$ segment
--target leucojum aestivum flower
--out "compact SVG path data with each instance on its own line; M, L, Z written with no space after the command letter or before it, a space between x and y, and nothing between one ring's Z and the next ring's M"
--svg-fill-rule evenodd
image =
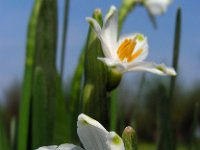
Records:
M81 142L83 145L84 149L80 147L73 144L62 144L58 146L54 145L50 146L44 146L37 149L38 150L125 150L124 144L122 138L119 136L114 132L113 131L109 132L97 121L84 114L80 114L78 117L78 121L77 123L78 129L77 127L77 132Z
M166 12L168 6L171 4L172 0L142 0L144 4L148 10L152 15L159 15L164 13L165 12Z
M174 69L170 67L167 67L163 64L158 64L151 62L146 62L144 61L147 56L148 56L149 48L148 44L147 37L140 33L135 33L121 36L118 40L118 12L115 6L111 6L111 7L108 13L105 17L102 29L101 27L96 20L90 17L87 17L86 20L87 20L99 39L101 43L103 52L105 57L99 57L98 59L110 67L115 67L119 72L124 73L130 71L145 71L153 73L160 75L176 75L176 73Z
M172 3L172 0L123 0L123 3L126 5L143 5L148 10L150 14L154 16L164 14L167 10L168 6Z

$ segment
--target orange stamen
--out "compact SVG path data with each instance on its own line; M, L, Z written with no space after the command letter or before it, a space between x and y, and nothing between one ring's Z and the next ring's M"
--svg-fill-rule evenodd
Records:
M131 39L126 39L120 46L117 51L118 56L121 61L122 61L126 58L129 58L134 50L134 49L136 45L136 41Z
M127 61L130 62L132 61L140 55L143 51L142 47L141 49L140 49L131 56L128 57Z

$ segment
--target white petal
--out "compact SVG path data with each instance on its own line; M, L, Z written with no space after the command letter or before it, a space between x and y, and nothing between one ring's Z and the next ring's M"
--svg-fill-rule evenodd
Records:
M171 67L167 67L163 64L157 64L149 62L139 62L137 63L129 65L131 64L127 64L126 69L126 71L145 71L160 75L169 75L174 76L176 75L176 71L172 68Z
M35 150L56 150L58 146L54 145L50 146L43 146Z
M94 19L90 17L86 17L87 22L88 22L98 37L100 40L101 36L101 28L98 22Z
M114 132L110 132L107 137L107 143L109 150L125 150L124 144L122 139Z
M136 62L143 61L148 55L149 49L148 51L149 47L148 49L148 43L147 36L146 38L143 34L139 33L131 33L133 34L123 35L120 37L118 42L115 48L115 52L116 54L119 47L124 41L126 39L135 39L136 37L140 37L143 39L141 40L137 40L141 38L137 38L136 43L137 41L137 43L134 49L133 54L137 52L138 50L143 49L142 53L136 58L132 61Z
M106 58L99 58L98 56L98 59L104 63L109 67L116 67L117 70L122 73L126 72L126 68L123 63L112 59Z
M115 59L103 58L99 57L97 58L108 66L110 67L114 66L120 62L113 60Z
M56 150L85 150L83 149L82 148L77 146L73 144L63 144L59 146Z
M158 15L162 14L166 11L168 6L171 2L171 0L146 0L145 3L145 4L147 7L150 13L154 15Z
M113 58L115 54L116 53L112 52L112 48L108 45L110 45L109 41L106 41L102 35L102 31L100 26L96 20L90 17L87 17L86 19L96 34L99 39L101 43L102 49L105 56L109 58Z
M102 37L105 41L109 47L109 50L114 51L114 47L117 42L118 32L118 14L117 10L115 6L111 6L104 20L104 22L102 30Z
M78 126L77 132L81 142L86 150L107 150L106 139L108 132L99 122L89 117L84 114L80 114L78 118L77 126Z

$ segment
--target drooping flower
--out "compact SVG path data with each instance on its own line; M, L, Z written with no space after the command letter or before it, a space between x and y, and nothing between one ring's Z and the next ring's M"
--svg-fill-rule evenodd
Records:
M174 69L170 67L167 67L163 64L158 64L150 62L146 62L143 60L147 57L148 53L148 51L149 45L148 47L147 37L140 33L137 33L125 35L118 38L118 14L117 10L115 6L111 6L110 10L109 11L104 20L102 29L96 20L90 17L85 18L89 23L93 29L99 39L101 43L103 52L105 56L104 58L97 58L106 64L110 67L115 67L122 73L130 71L145 71L161 75L176 75L176 73Z
M171 0L144 0L143 4L144 2L144 4L147 8L149 12L153 15L159 15L164 13L164 11L165 13L168 7L171 3Z
M80 114L78 117L77 127L78 125L77 132L80 139L80 140L84 147L84 149L80 147L73 144L67 144L69 143L59 145L59 146L54 145L52 146L44 146L37 149L38 150L125 150L123 140L114 132L113 131L109 132L97 121L84 114Z

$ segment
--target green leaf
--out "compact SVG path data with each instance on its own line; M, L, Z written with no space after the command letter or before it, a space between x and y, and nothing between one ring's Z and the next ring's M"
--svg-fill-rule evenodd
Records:
M180 47L181 33L181 8L178 8L176 16L176 23L174 37L174 45L173 56L173 60L172 65L176 71L177 73L178 71L178 64L180 51ZM173 94L175 86L177 76L173 76L171 77L170 90L170 97L173 98Z
M37 50L36 57L36 66L41 67L43 71L45 80L44 85L45 90L46 94L46 98L44 98L48 100L48 108L47 112L48 112L47 120L48 124L48 128L45 130L48 130L48 143L44 145L51 144L58 144L66 142L68 135L68 129L66 107L66 103L64 99L60 77L58 75L56 67L56 62L57 34L57 1L55 0L43 0L43 3L41 8L38 27L37 32L37 41L36 46Z
M37 67L35 71L34 81L33 92L32 112L32 149L35 149L39 147L48 143L49 139L49 135L48 127L49 123L47 119L48 117L48 106L47 93L45 89L45 82L44 73L41 67Z
M27 39L26 58L24 76L23 85L21 102L20 103L19 121L18 136L18 150L25 150L27 149L28 137L28 129L29 123L30 107L31 95L33 75L34 65L35 53L36 49L35 45L37 37L36 33L38 22L39 14L41 7L42 1L40 0L36 0L34 5L31 17L29 23Z
M65 0L64 16L63 23L63 28L62 41L61 56L61 65L60 63L61 67L60 69L61 81L63 78L64 66L65 58L66 44L67 40L66 39L68 27L69 13L69 8L70 0Z

